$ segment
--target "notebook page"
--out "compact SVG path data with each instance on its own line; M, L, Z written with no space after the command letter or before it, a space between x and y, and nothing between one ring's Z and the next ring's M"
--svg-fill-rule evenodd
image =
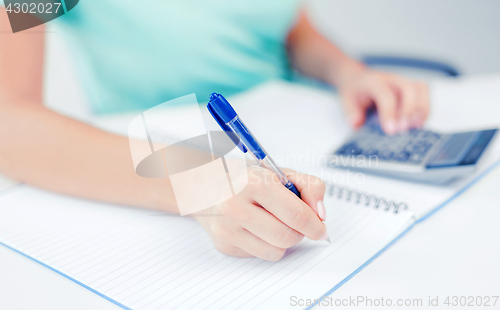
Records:
M285 308L290 306L290 296L300 293L303 298L317 298L344 279L393 239L397 233L414 222L410 212L393 213L327 199L328 226L332 243L305 241L288 250L282 261L273 263L253 258L234 258L218 253L213 247L207 235L194 219L169 215L152 211L111 205L62 196L22 185L20 189L0 198L0 242L62 273L121 304L124 308L141 309L189 309L196 308L219 309Z

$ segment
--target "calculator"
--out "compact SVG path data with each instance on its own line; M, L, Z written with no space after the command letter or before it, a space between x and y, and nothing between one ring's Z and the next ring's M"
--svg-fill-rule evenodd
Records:
M332 167L342 167L357 171L375 174L407 180L420 182L444 184L474 172L479 161L495 136L497 129L446 134L420 129L414 129L393 135L386 135L381 129L376 112L370 111L364 126L356 132L340 147L331 153L328 158L328 165Z

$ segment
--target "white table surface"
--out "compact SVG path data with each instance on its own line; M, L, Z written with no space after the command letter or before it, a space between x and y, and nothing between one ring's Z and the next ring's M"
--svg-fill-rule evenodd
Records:
M411 299L418 298L423 300L423 306L427 305L429 296L439 298L440 305L439 309L444 308L443 302L447 296L471 296L500 295L500 168L499 166L467 191L425 221L416 226L390 248L335 293L334 298L341 299L358 296L366 296L370 298ZM484 307L484 309L500 309L500 298L495 307ZM449 307L451 309L477 309L469 306L462 307ZM406 307L404 309L424 309L429 307Z

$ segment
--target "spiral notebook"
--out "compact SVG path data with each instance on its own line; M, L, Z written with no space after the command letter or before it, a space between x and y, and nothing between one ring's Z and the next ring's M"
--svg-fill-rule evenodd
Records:
M22 185L2 198L0 208L0 243L29 257L58 272L126 309L240 309L285 308L290 305L290 298L298 293L315 298L346 278L406 229L414 223L413 215L406 203L394 201L383 208L377 205L381 198L365 193L360 193L334 185L329 186L326 203L331 244L306 240L289 250L281 261L273 263L257 259L227 257L217 252L204 231L192 218L178 217L146 210L97 203L58 195Z
M302 308L311 308L323 297L331 294L389 247L414 226L441 208L494 168L499 166L500 146L496 143L480 169L475 175L445 187L437 187L370 176L360 180L343 170L314 170L319 164L315 161L307 165L292 162L285 155L293 154L297 158L306 158L302 152L313 150L319 155L326 154L342 139L345 126L340 118L332 120L332 116L341 114L333 108L331 94L284 84L280 84L236 100L238 111L244 116L250 115L249 105L259 102L282 112L285 124L277 123L273 115L262 114L244 119L279 164L321 176L329 183L325 200L331 244L306 240L287 251L283 259L274 263L249 258L241 259L225 256L215 250L206 234L194 219L139 209L93 202L50 193L24 185L19 185L0 196L0 243L42 264L125 309L278 309L293 308L293 297L313 301ZM302 139L300 144L287 141L276 141L265 133L270 128L280 136L286 136L283 131L300 128L287 125L302 121L301 128L308 128L317 136ZM309 108L305 110L300 107L300 114L293 110L293 103L308 99Z

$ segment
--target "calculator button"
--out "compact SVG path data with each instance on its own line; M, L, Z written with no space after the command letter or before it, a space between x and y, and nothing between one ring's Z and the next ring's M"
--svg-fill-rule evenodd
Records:
M356 146L351 146L347 148L346 148L344 152L344 154L349 155L357 155L361 154L363 150L360 148Z
M385 160L389 160L393 158L394 152L390 151L382 151L382 153L380 155L381 159Z
M422 139L417 139L419 140L416 140L412 143L417 147L418 147L422 146L426 144L426 141Z
M398 154L396 159L400 161L407 161L409 158L410 157L410 153L405 151L403 151Z
M416 150L417 146L414 144L408 144L405 148L406 151L410 153L412 153Z
M422 162L422 161L424 157L425 156L423 156L419 154L413 154L412 156L411 154L410 160L411 162L418 163Z
M441 136L440 134L429 131L425 132L424 131L423 138L427 139L436 140L442 137Z
M365 150L364 155L369 156L374 156L378 154L380 152L378 151L380 150L376 149L370 148L372 149Z
M349 146L353 145L354 142L353 142L346 144L342 146L342 147L338 149L336 153L340 155L344 154L346 150Z
M428 145L423 144L425 145L420 145L415 151L416 153L424 155L422 154L424 154L428 151L431 145L427 144Z

